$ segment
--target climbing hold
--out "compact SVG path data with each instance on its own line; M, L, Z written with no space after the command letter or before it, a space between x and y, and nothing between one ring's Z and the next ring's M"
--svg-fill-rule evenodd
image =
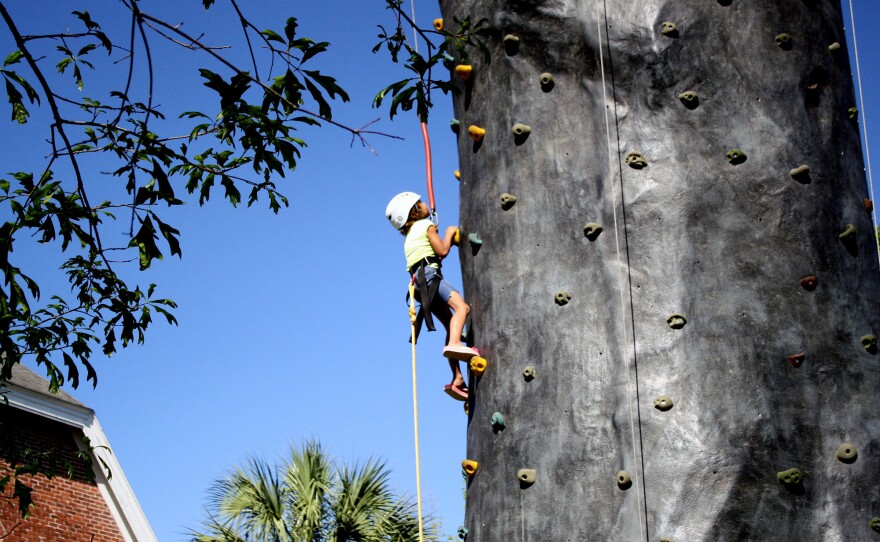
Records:
M496 433L505 429L506 423L504 416L499 412L494 412L491 417L491 424L494 432Z
M536 369L532 366L528 366L523 369L522 373L524 378L527 382L533 380L536 376Z
M438 18L433 20L433 25L435 29L435 30L439 32L443 30L444 26L444 23L442 18Z
M469 415L469 405L468 401L464 401L463 404L464 413L467 415Z
M533 469L520 469L517 474L517 478L519 479L521 483L525 485L529 485L533 484L536 480L536 471Z
M529 137L531 130L530 126L520 123L516 123L512 128L512 132L514 136L515 144L520 145Z
M805 353L800 353L798 354L786 356L792 366L796 368L800 367L805 360Z
M868 212L872 212L874 208L874 206L872 200L865 198L864 200L864 204L865 208Z
M503 37L503 44L506 54L510 56L516 55L519 51L520 39L519 37L513 34L508 34Z
M471 138L476 142L480 142L484 137L486 133L485 129L476 125L469 125L468 132Z
M487 365L487 360L479 356L475 356L470 359L469 363L469 367L471 371L476 375L481 375L485 372Z
M837 236L843 241L845 241L854 239L857 233L856 227L852 224L847 224L843 232L842 232Z
M852 107L848 109L848 118L851 120L857 120L858 118L858 112L859 112L857 107Z
M747 160L746 154L740 149L732 149L726 153L726 157L731 164L736 165L743 163Z
M679 37L679 30L676 24L672 22L663 22L661 25L661 34L671 38L675 38Z
M624 470L622 470L617 473L616 478L617 484L622 490L626 490L630 488L632 484L632 479L628 472Z
M690 110L696 109L699 105L699 98L697 93L693 91L687 91L678 95L679 100Z
M838 51L841 47L840 43L838 42L834 42L828 46L829 51L833 52Z
M453 56L448 53L444 52L443 55L443 59L444 65L448 66L446 67L451 67L451 65L454 61L455 60Z
M464 471L468 476L473 476L477 471L479 466L478 462L471 460L467 459L463 460L461 464Z
M796 468L792 468L785 471L777 472L777 479L785 485L790 486L798 485L802 483L804 476L800 470Z
M502 209L506 211L513 207L517 200L517 197L512 195L508 193L503 193L500 198L500 202Z
M848 464L853 463L857 460L858 455L856 447L850 443L844 443L839 446L836 455L837 459L844 463Z
M723 6L727 6L731 5L732 1L733 0L717 0L719 4Z
M877 353L878 349L877 344L877 337L871 334L865 335L860 338L860 341L865 350L873 354Z
M548 92L552 90L555 84L554 80L553 75L547 72L545 72L540 75L540 81L541 87L544 92Z
M873 517L869 522L869 527L873 530L879 533L880 533L880 517Z
M478 236L476 233L471 233L468 237L468 241L470 245L475 246L482 246L483 242Z
M591 241L595 241L603 230L602 226L596 223L591 222L586 224L583 229L584 235Z
M815 276L807 276L800 280L800 284L805 290L809 291L813 291L816 289L818 282L818 278Z
M469 530L463 526L458 529L458 537L462 540L466 540Z
M786 51L791 50L793 46L793 40L790 34L784 33L780 33L775 37L775 41L778 46L782 49Z
M805 183L809 182L810 176L810 167L805 164L792 169L789 172L791 177L800 182Z
M654 402L654 407L659 410L664 412L669 410L674 407L672 399L667 396L661 396L656 398Z
M460 132L460 121L457 119L451 119L450 123L450 127L453 132L457 134L461 133Z
M470 79L473 71L473 67L468 64L460 64L455 67L455 74L461 79L466 81Z
M687 322L685 316L681 314L675 313L668 316L666 321L669 326L673 329L680 329L684 327Z
M453 237L453 241L455 245L459 245L461 236L461 233L460 228L456 227L455 232Z
M562 306L566 305L570 301L571 297L569 293L562 291L556 293L554 299L557 305Z
M460 170L454 170L453 175L454 173L455 178L459 180L461 179L461 174Z
M635 169L641 169L646 168L648 164L644 158L640 153L636 152L631 152L625 157L625 162L631 167Z

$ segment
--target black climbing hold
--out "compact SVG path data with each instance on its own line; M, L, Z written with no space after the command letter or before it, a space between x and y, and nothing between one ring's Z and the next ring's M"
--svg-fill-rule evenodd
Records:
M743 163L747 160L746 154L740 149L732 149L726 153L726 157L731 164L736 165Z
M555 85L553 75L547 72L545 72L540 75L540 81L541 87L544 92L548 92L552 90Z
M793 48L793 40L790 34L784 33L780 33L775 37L775 41L778 46L783 50L788 51Z
M640 153L636 152L631 152L625 157L625 162L632 168L637 169L641 169L646 168L648 164L645 159Z
M856 462L858 455L856 447L850 443L844 443L839 446L836 455L837 459L844 463L850 464Z
M856 237L857 233L856 227L852 224L847 224L845 228L838 236L840 240L845 241L853 239Z
M654 407L659 410L663 412L667 411L673 408L673 403L672 399L667 396L661 396L656 398L654 402Z
M668 316L666 320L668 325L673 329L681 329L686 325L687 321L684 315L675 313Z
M699 98L697 93L693 91L687 91L678 95L679 100L685 105L685 107L692 110L697 108L699 105Z
M457 134L459 134L460 130L460 121L457 119L452 119L450 122L450 127L453 132Z
M499 431L503 431L506 427L506 423L505 418L500 412L494 412L491 417L490 421L493 429L493 432L498 433Z
M584 235L591 241L595 241L601 233L603 231L603 227L599 224L591 222L586 224L583 229Z
M877 337L872 334L868 334L861 337L860 342L867 352L874 354L878 353L878 348Z
M503 193L500 198L500 202L502 209L506 211L513 207L516 202L518 198L508 193Z
M527 125L520 123L516 123L512 128L512 132L514 136L514 141L516 145L520 145L524 143L529 136L531 132L531 128Z
M503 44L506 54L510 56L516 55L518 53L520 44L520 38L513 34L506 34L503 39Z
M791 365L796 368L800 367L805 360L805 353L799 353L797 354L786 356Z
M679 30L676 24L672 22L663 22L661 25L661 34L668 37L673 38L679 38Z
M531 485L535 483L536 479L536 471L533 469L520 469L517 474L517 477L521 483L521 487L526 487Z
M785 471L777 472L777 479L785 485L788 486L793 486L800 485L803 481L804 475L798 468L792 468Z
M616 482L620 489L625 490L629 489L632 485L632 481L631 477L627 471L621 469L616 475Z
M571 297L569 293L562 291L555 293L554 299L556 304L560 306L564 306L570 301Z
M807 276L800 280L800 285L806 290L811 292L815 290L818 284L818 278L815 276Z
M790 170L790 176L799 182L806 184L810 183L811 180L810 175L810 167L805 164L797 167Z
M532 366L528 366L523 369L522 373L525 380L528 382L532 380L536 377L536 369Z

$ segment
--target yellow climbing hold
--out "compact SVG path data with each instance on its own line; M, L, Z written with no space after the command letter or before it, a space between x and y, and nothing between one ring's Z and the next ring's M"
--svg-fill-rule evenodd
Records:
M457 246L460 242L460 228L456 228L455 233L453 239L454 242Z
M461 179L461 173L459 170L455 170L454 173L455 178L459 180Z
M475 375L479 375L483 374L487 367L487 360L479 356L475 356L470 359L469 365L470 369Z
M462 461L462 467L465 472L468 476L473 476L476 472L479 466L478 462L471 460L467 459Z
M472 74L473 68L470 64L460 64L455 67L455 72L456 76L457 76L463 80L469 80Z
M486 133L485 129L476 125L470 125L468 131L470 137L476 142L480 142L484 137Z
M443 30L444 26L444 23L442 18L438 18L433 20L433 25L435 29L439 32Z

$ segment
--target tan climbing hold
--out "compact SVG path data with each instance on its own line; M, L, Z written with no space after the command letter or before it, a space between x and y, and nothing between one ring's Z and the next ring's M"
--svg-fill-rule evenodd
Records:
M479 466L478 462L468 459L464 459L461 464L463 469L468 476L473 476L477 471Z
M841 47L841 46L839 42L834 42L828 46L829 51L834 52L834 51L838 51Z
M533 484L536 480L536 469L520 469L517 474L517 478L524 484Z
M661 396L656 398L654 402L654 407L659 410L663 412L667 411L673 408L674 404L671 398L667 396Z
M476 142L480 142L484 137L486 133L485 129L476 125L471 125L468 129L469 136Z
M500 204L503 210L508 210L512 208L517 201L517 197L511 194L507 193L503 193L500 197Z
M839 446L836 455L837 459L845 463L852 463L856 461L858 454L856 447L850 443L844 443Z
M455 67L455 73L460 79L464 80L468 80L472 77L473 68L470 64L460 64Z
M805 164L800 166L799 166L790 170L790 176L796 179L806 176L810 173L810 167Z
M620 470L616 475L616 481L621 490L625 490L630 488L632 484L632 479L629 473L624 470Z

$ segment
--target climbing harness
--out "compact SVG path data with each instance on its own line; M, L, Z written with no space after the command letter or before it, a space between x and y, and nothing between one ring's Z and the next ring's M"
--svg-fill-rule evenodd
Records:
M415 286L412 280L409 286L409 312L411 324L412 378L414 423L414 438L416 470L417 500L417 505L419 528L419 541L424 542L424 534L422 504L420 476L420 455L419 436L418 413L416 353L416 337L417 333L416 328L415 291Z
M435 256L425 258L415 264L409 269L411 286L415 286L417 289L420 305L414 324L416 328L414 341L418 340L423 320L429 332L436 330L431 311L431 307L442 278L439 265L440 259ZM426 278L425 268L434 263L438 265L437 270L429 282ZM412 302L412 296L410 293L407 298Z
M856 71L856 77L859 95L860 105L860 111L862 123L862 128L865 146L865 153L867 172L867 180L871 201L875 201L871 164L871 159L868 138L867 116L865 113L864 96L863 91L858 48L855 24L855 20L852 0L849 0L849 6ZM874 215L874 226L877 227L877 212L875 207L873 211ZM880 243L878 243L878 258L880 258Z

